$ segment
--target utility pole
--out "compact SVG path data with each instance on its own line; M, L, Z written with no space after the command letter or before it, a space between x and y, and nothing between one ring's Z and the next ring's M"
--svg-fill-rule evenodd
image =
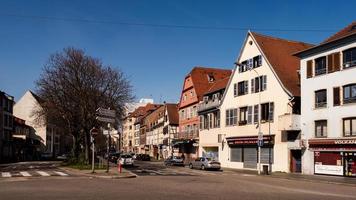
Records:
M111 138L110 133L111 125L112 124L108 123L108 132L107 147L107 167L106 171L108 174L109 170L109 163L110 165L109 160L109 155L111 143Z
M98 134L98 132L94 126L90 131L90 136L92 151L92 172L90 173L95 173L95 146L94 135L97 134Z

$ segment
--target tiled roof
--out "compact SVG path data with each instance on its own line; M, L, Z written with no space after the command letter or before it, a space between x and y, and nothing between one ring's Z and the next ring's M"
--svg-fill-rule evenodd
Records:
M230 77L232 70L226 69L213 68L201 67L194 67L188 76L190 75L191 76L195 91L200 102L201 99L202 101L203 96L212 86L216 81ZM209 74L213 76L215 80L211 82L209 82L208 78Z
M298 75L297 70L299 70L300 62L299 58L292 55L294 53L312 47L313 45L301 42L282 39L263 35L255 32L251 32L252 36L256 41L279 78L286 89L294 96L300 96L300 92L299 79Z
M166 106L167 111L168 115L169 123L173 125L178 125L179 123L178 105L179 104L171 104L167 103Z
M321 43L322 44L328 43L334 41L351 35L356 34L356 21L353 22L346 27L341 30L328 38Z
M223 79L216 81L205 94L210 94L217 91L224 89L225 89L229 81L230 77L230 76Z

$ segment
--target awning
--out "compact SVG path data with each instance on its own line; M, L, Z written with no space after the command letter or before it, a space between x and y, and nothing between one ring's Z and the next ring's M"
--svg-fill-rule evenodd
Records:
M308 140L309 148L316 150L322 150L320 149L330 150L334 149L335 150L340 149L345 150L352 149L352 150L356 149L356 138L352 138L348 139L310 139Z

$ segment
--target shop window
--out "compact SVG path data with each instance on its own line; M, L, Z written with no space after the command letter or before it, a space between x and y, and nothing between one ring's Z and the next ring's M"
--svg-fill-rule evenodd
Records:
M343 68L349 68L355 66L356 66L356 48L351 48L353 49L350 49L343 51Z
M327 137L327 120L317 120L319 121L315 121L315 137Z
M233 162L243 162L243 151L242 153L243 149L240 147L241 148L231 147L230 150L230 161Z
M343 126L344 136L356 136L356 117L352 117L354 118L347 118L343 119Z
M322 74L326 74L326 57L324 57L326 56L315 59L315 76L322 75Z
M343 103L345 104L349 103L353 103L356 102L356 84L352 84L344 86L343 87Z
M327 105L327 91L326 89L322 89L322 90L315 91L315 108L325 108Z

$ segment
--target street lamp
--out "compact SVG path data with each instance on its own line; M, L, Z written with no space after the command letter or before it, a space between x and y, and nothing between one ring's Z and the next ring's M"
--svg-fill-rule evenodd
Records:
M258 72L252 67L249 67L248 71L254 71L257 75L259 82L258 80L259 87L258 85L259 90L258 94L259 98L258 105L258 143L257 141L258 149L258 173L260 176L261 172L261 148L263 141L263 134L261 130L261 108L260 110L261 104L261 85L262 87L261 81L259 78L260 76ZM235 64L239 67L242 66L238 63ZM255 83L255 89L256 87L256 81Z

